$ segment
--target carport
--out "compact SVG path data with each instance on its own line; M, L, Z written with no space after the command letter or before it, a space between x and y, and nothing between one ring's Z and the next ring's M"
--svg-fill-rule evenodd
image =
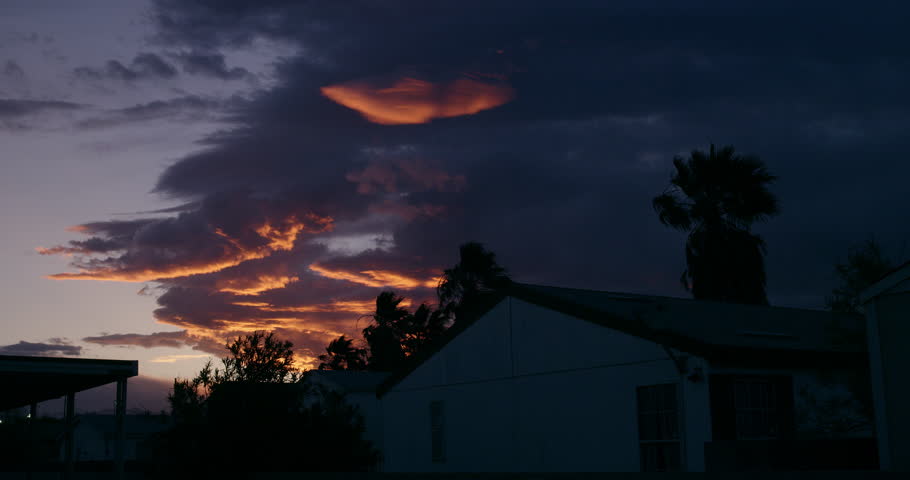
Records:
M138 360L111 360L72 358L9 356L0 355L0 411L21 407L30 406L30 418L37 419L37 404L44 401L65 397L64 415L65 419L64 452L65 472L70 478L74 467L73 451L74 445L73 437L75 397L77 392L116 382L115 468L116 476L122 479L124 454L123 444L124 434L124 419L126 407L127 379L138 374Z

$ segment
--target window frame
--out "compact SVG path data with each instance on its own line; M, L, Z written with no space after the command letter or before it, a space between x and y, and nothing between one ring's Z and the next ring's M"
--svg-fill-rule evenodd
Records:
M445 402L442 400L435 400L430 402L429 408L430 441L431 459L433 463L446 463L445 420Z
M644 472L651 471L682 471L683 464L681 442L682 431L681 426L681 405L678 383L662 383L658 384L637 386L636 393L637 438L639 445L640 470ZM651 469L646 452L656 451L658 456L664 456L663 460L658 460L657 463L665 462L664 468ZM654 437L645 438L648 427L653 428ZM669 390L672 390L672 401L666 402ZM674 452L670 457L676 457L668 461L665 452ZM647 426L644 420L650 416L654 417ZM644 395L651 395L650 399Z

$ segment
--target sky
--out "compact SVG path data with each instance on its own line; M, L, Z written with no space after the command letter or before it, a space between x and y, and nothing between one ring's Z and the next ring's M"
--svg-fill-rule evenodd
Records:
M678 278L685 267L684 234L660 225L650 201L667 187L674 157L716 143L759 156L778 179L770 188L780 201L782 214L753 228L767 242L768 295L772 305L820 309L836 281L832 268L852 244L875 237L894 260L910 256L910 210L906 209L910 115L908 36L901 22L910 9L900 2L776 2L473 2L230 0L86 0L76 9L61 0L6 0L0 6L0 221L6 226L0 247L0 302L4 307L0 354L57 355L140 360L141 387L133 402L157 411L171 379L193 375L211 356L221 357L225 340L262 328L292 340L305 367L339 334L358 337L377 293L392 288L414 304L432 300L439 273L457 261L457 246L469 240L484 242L517 282L686 297Z

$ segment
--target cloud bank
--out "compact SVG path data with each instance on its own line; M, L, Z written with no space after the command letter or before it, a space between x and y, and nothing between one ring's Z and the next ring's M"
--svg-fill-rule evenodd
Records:
M235 110L233 127L204 139L203 148L170 164L153 185L154 192L185 206L129 220L106 219L75 226L86 238L42 249L39 253L68 255L72 268L51 279L154 282L162 287L154 319L216 344L234 334L261 328L274 329L292 339L311 360L334 335L356 335L379 290L392 287L417 301L431 298L439 273L456 261L457 245L471 239L485 242L519 281L654 294L684 295L677 282L684 265L684 238L660 225L649 203L668 184L672 156L715 142L761 156L780 181L775 187L784 215L756 229L767 239L771 303L819 307L832 282L832 263L848 244L877 231L886 243L908 236L908 212L880 207L903 203L905 166L897 161L910 146L905 130L909 75L897 14L868 8L860 16L827 3L739 5L708 1L694 7L666 1L646 9L637 2L583 2L572 8L511 2L458 3L380 2L329 3L158 0L153 13L159 46L187 53L175 58L185 73L224 79L242 76L217 53L267 40L297 46L296 54L278 62L276 85ZM133 63L127 70L164 80L163 70ZM130 77L109 67L105 75ZM172 338L173 345L199 345ZM150 340L119 339L137 345Z

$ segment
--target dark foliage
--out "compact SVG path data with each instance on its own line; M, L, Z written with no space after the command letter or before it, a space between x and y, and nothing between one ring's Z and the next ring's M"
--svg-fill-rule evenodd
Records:
M848 252L846 262L835 264L835 272L840 284L832 290L832 295L826 298L826 306L832 311L848 313L860 313L859 294L897 266L896 262L884 256L878 243L872 238L864 242L851 246Z
M445 270L442 278L437 288L440 309L456 323L459 317L463 317L483 303L485 298L512 283L506 270L498 264L494 253L487 250L482 244L474 241L461 245L459 262L451 268Z
M319 355L320 362L318 366L318 370L365 370L367 363L367 354L366 349L353 347L353 339L347 339L345 335L341 335L338 339L332 340L326 348L326 354Z
M168 471L178 469L199 472L316 471L364 471L372 469L378 461L378 452L363 437L364 427L361 415L338 394L298 382L291 342L279 340L270 333L257 332L237 339L227 346L230 356L222 359L223 369L213 369L210 362L194 379L176 379L174 390L169 397L176 426L161 436L155 446L159 467Z

